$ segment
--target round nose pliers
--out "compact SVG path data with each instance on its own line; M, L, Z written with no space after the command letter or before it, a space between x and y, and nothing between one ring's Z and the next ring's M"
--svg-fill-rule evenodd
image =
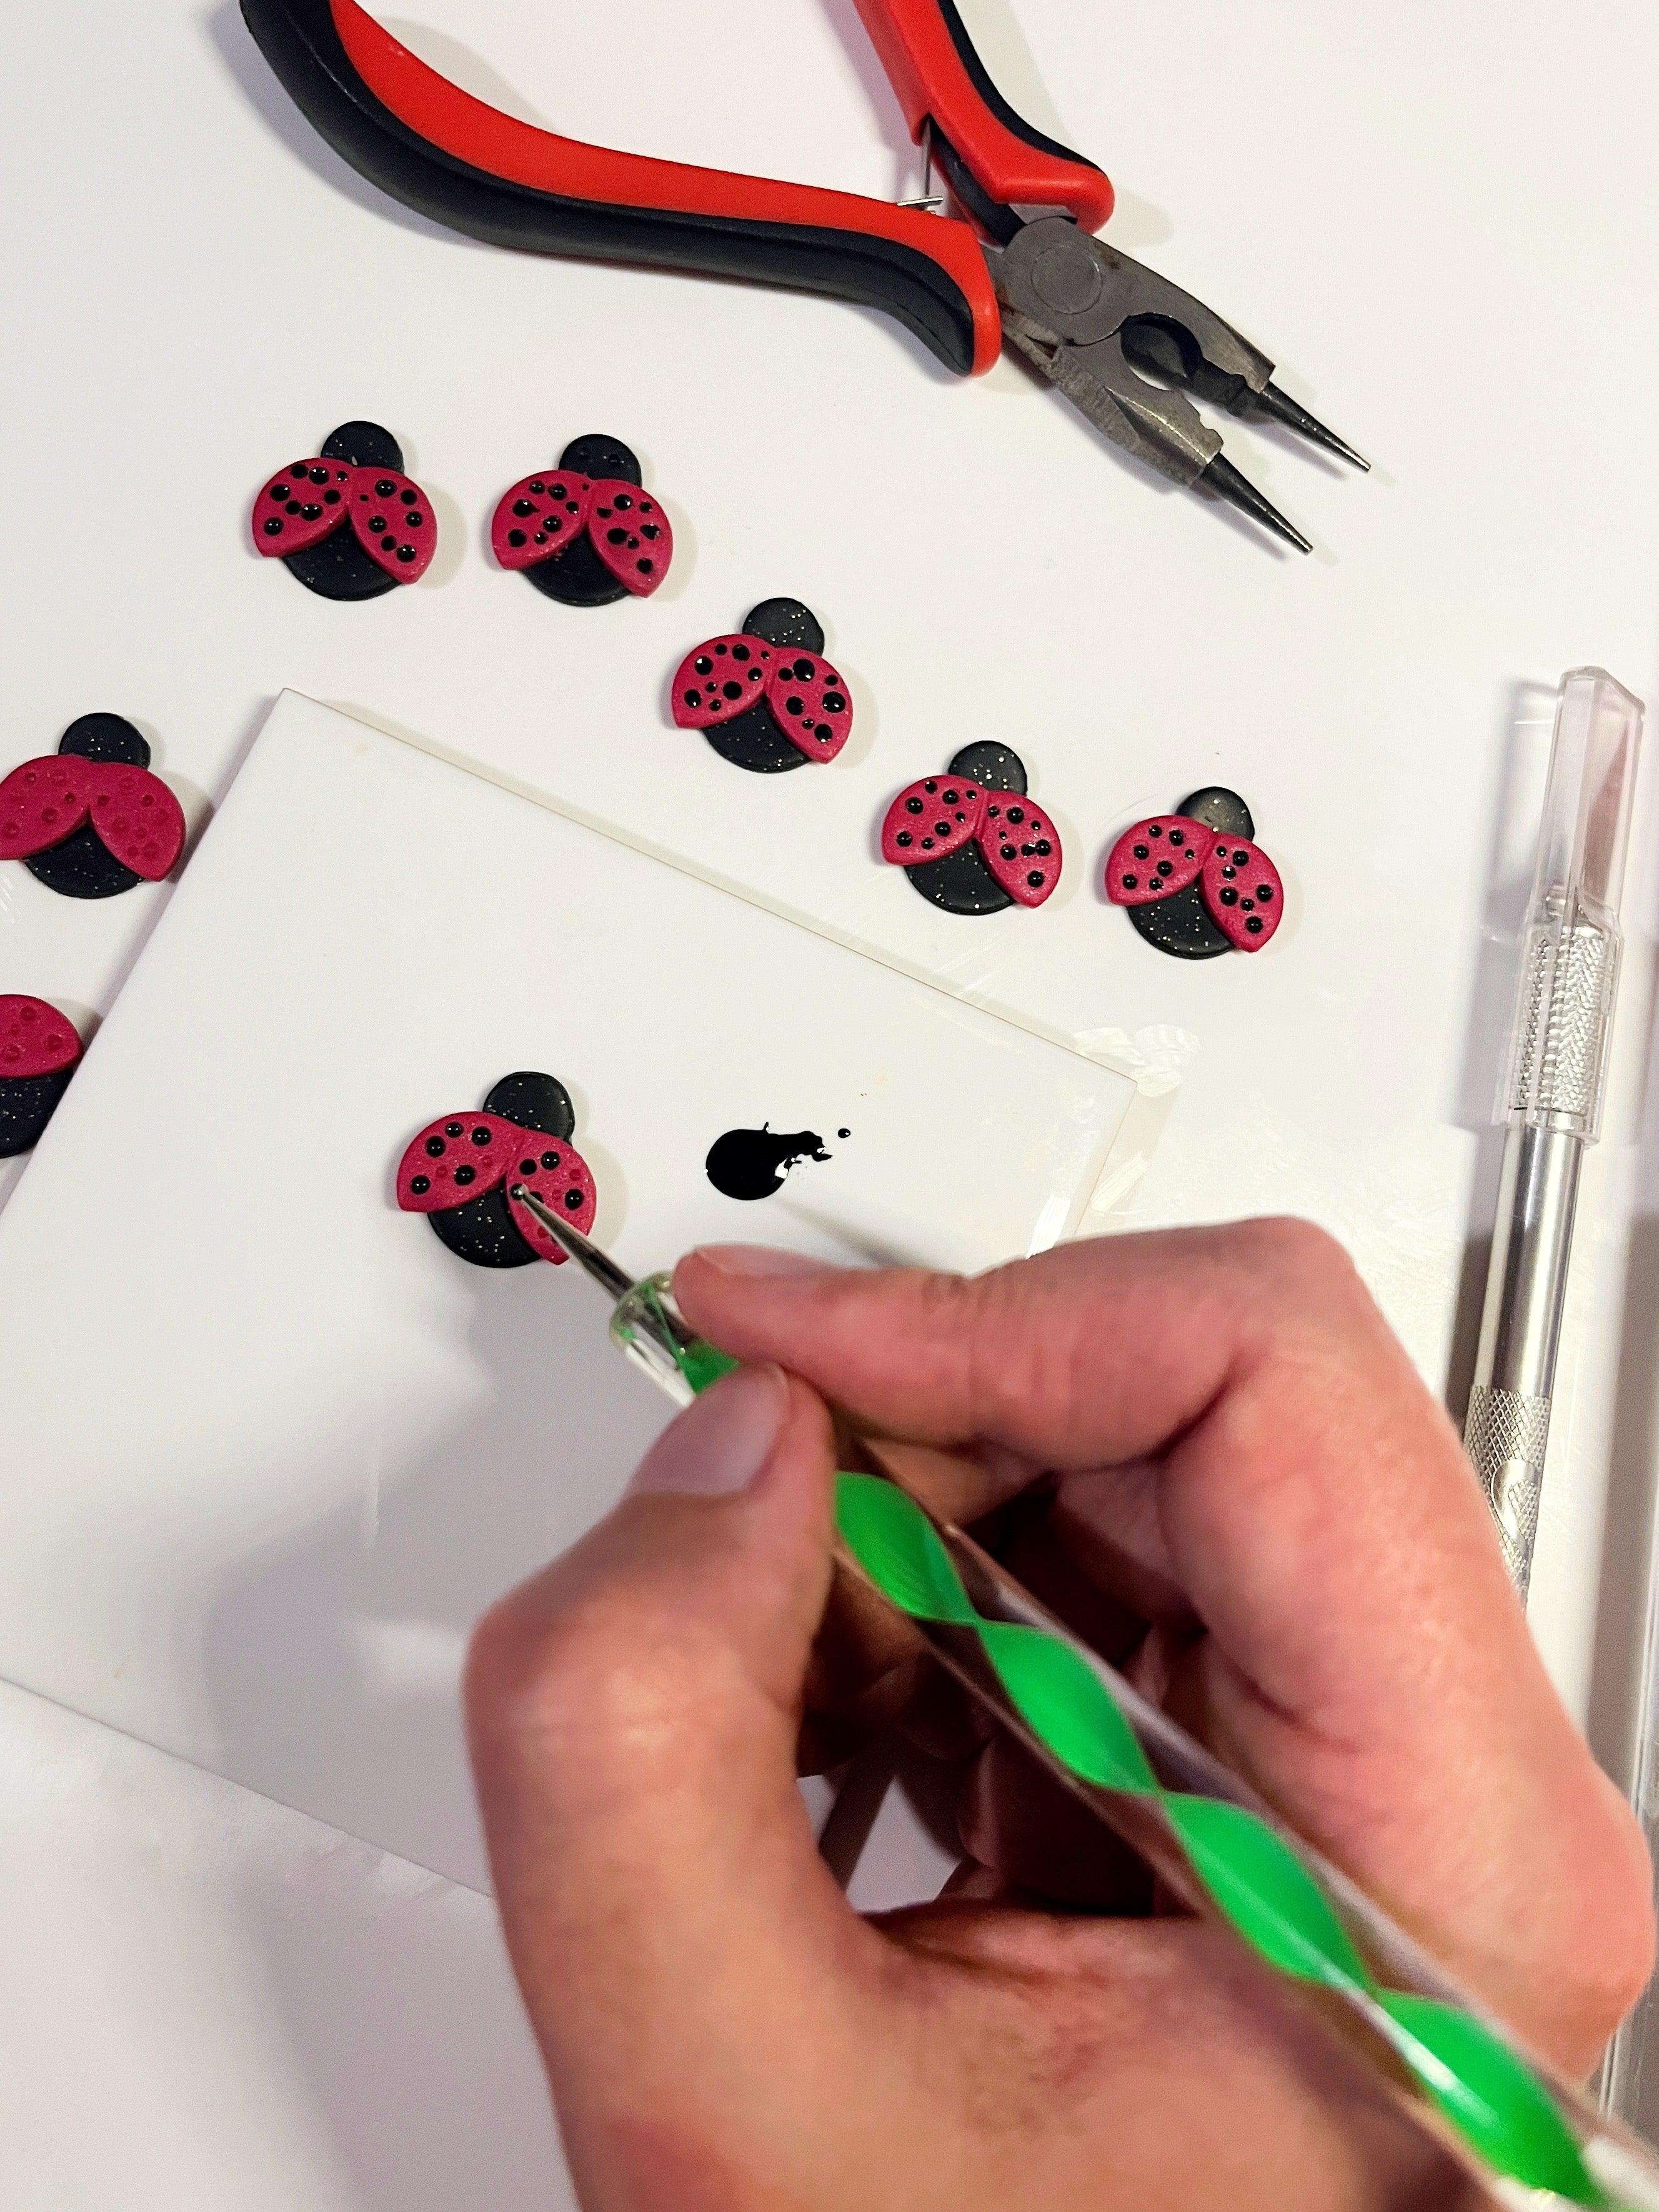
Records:
M1099 167L1035 129L1012 109L988 75L952 0L855 0L915 138L928 149L962 214L952 216L817 187L744 176L597 147L510 118L441 76L351 0L240 0L249 27L276 76L315 128L354 167L389 194L438 222L490 243L547 253L673 267L826 293L888 311L957 374L983 373L1007 343L1060 390L1108 437L1167 477L1224 500L1304 552L1310 543L1231 463L1189 394L1240 416L1267 416L1362 468L1361 458L1274 384L1270 360L1193 296L1093 235L1112 210L1112 185Z

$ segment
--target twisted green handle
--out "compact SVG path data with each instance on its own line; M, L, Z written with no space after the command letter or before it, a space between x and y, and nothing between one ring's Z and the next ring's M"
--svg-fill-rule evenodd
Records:
M1139 1738L1104 1681L1072 1647L1042 1629L988 1620L975 1609L957 1567L923 1510L897 1486L878 1477L844 1473L837 1477L837 1523L842 1540L870 1580L894 1605L918 1620L973 1631L1010 1698L1036 1735L1074 1775L1099 1788L1155 1800L1217 1910L1267 1964L1290 1978L1326 1987L1359 2004L1426 2094L1478 2157L1498 2176L1583 2206L1608 2207L1548 2088L1518 2054L1475 2016L1434 1999L1385 1988L1369 1968L1315 1877L1278 1833L1251 1811L1225 1801L1165 1790L1154 1774Z

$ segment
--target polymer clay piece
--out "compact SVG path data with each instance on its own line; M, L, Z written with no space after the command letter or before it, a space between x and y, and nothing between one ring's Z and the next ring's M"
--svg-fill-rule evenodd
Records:
M760 603L745 617L741 631L708 639L685 655L672 682L671 712L677 726L700 730L711 746L731 763L756 773L777 773L836 758L852 732L853 707L846 682L823 657L823 628L811 610L797 599L780 596Z
M26 994L0 994L0 1158L11 1158L33 1146L60 1100L82 1052L82 1042L70 1020L49 1003Z
M337 428L325 442L320 455L290 465L266 481L255 503L251 521L254 546L262 556L279 559L311 592L343 603L365 600L420 580L436 553L437 529L432 504L426 492L403 471L403 451L393 434L376 423L353 421Z
M491 547L501 567L522 572L544 594L568 605L588 608L654 593L667 574L673 551L672 527L659 502L643 491L641 463L626 444L604 434L587 434L569 442L556 464L515 483L499 501L491 525Z
M1222 787L1207 787L1188 795L1171 815L1148 817L1126 831L1115 843L1105 864L1105 889L1109 901L1125 908L1139 933L1160 950L1185 959L1210 958L1233 949L1247 952L1260 951L1277 931L1283 912L1284 886L1277 866L1254 841L1255 823L1241 796Z
M881 847L883 860L903 867L918 892L946 912L981 915L1018 904L1034 908L1051 896L1064 864L1060 839L1052 822L1028 799L1025 765L1012 750L995 741L981 741L957 752L944 775L924 779L907 787L890 805L883 824Z
M179 802L164 782L149 772L150 747L138 731L121 716L97 712L80 718L63 734L57 754L26 761L0 781L0 860L21 859L40 882L62 895L83 898L106 898L167 876L178 860L185 838L185 823Z
M585 1233L592 1226L598 1200L593 1176L571 1142L576 1116L568 1092L555 1077L526 1070L505 1077L488 1093L483 1109L448 1114L422 1130L407 1146L397 1173L397 1199L400 1210L425 1214L441 1241L463 1259L480 1267L501 1269L524 1266L539 1258L561 1265L567 1255L507 1188L521 1184Z

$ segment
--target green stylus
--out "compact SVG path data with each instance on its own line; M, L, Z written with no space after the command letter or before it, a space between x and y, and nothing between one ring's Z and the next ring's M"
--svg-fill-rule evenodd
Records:
M1610 2124L1573 2088L1526 2052L1502 2025L1455 1987L1418 1945L1339 1871L1293 1835L1220 1763L1050 1614L966 1534L927 1510L854 1437L852 1454L866 1464L837 1475L838 1550L843 1565L908 1618L947 1669L1109 1827L1131 1844L1189 1908L1224 1925L1281 1979L1324 1998L1318 2010L1405 2106L1504 2205L1549 2203L1659 2212L1659 2161L1639 2139ZM612 1340L668 1395L684 1405L737 1364L694 1334L674 1304L667 1275L636 1280L521 1185L510 1193L612 1300Z

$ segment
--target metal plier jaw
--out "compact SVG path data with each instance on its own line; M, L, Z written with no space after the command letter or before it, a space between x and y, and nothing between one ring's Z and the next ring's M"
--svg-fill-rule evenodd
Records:
M1020 225L1006 243L984 247L1008 343L1061 391L1096 427L1136 458L1182 487L1200 486L1233 504L1302 551L1311 550L1310 542L1224 458L1220 434L1208 426L1187 395L1190 391L1236 415L1266 414L1363 469L1369 465L1273 382L1273 362L1195 297L1061 216L1046 209L1018 209Z

